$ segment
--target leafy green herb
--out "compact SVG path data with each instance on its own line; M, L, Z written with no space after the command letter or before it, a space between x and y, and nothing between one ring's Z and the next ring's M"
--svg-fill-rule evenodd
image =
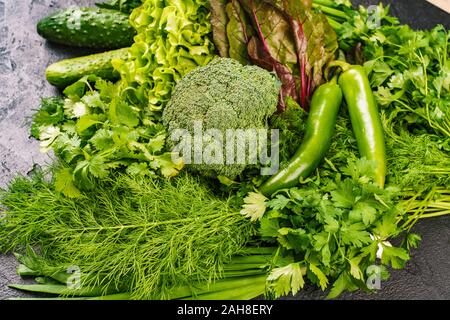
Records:
M64 169L56 174L57 190L70 197L80 197L80 189L88 190L94 188L97 180L105 178L118 169L133 166L145 167L145 170L138 170L141 175L155 175L156 171L167 177L173 177L183 167L182 163L172 163L170 154L164 152L166 134L162 124L148 123L145 109L140 109L129 104L125 98L119 94L118 86L95 77L91 76L82 79L65 90L66 99L64 103L59 100L44 100L42 108L35 117L33 128L40 129L38 136L41 141L41 149L45 152L53 149L58 157L64 162ZM137 170L129 169L136 174Z
M329 297L333 297L345 289L361 288L365 289L366 271L372 265L381 264L397 268L403 265L409 258L406 250L385 244L387 240L397 236L403 231L395 218L402 220L403 213L395 207L399 197L399 190L391 186L381 190L371 179L373 166L369 161L363 160L350 161L346 169L334 174L334 178L314 179L302 188L295 188L283 191L266 203L267 212L261 221L261 236L265 239L275 239L280 245L282 255L295 257L295 262L274 269L268 279L276 297L280 297L290 292L295 294L303 285L302 275L308 274L311 281L325 290L332 279L337 279ZM379 245L383 246L383 254L379 262L373 251L377 252Z
M380 4L374 9L369 10L361 6L357 11L344 6L337 6L339 12L344 13L349 17L342 24L338 24L335 28L339 36L341 49L348 50L360 43L363 48L362 53L366 61L364 65L371 78L371 83L376 95L378 102L386 111L387 115L393 126L400 126L407 127L412 132L418 132L435 133L445 138L450 137L450 115L448 106L450 105L450 60L448 59L450 50L450 32L440 25L431 30L414 30L406 25L399 25L398 19L389 15L389 8Z
M446 31L441 25L429 31L414 31L407 26L395 27L386 26L378 30L382 37L368 39L364 49L364 54L368 60L365 65L371 76L373 87L378 87L376 94L379 104L385 108L393 125L415 127L411 130L431 131L448 138L450 134L450 65L448 58L450 50L450 31Z
M71 200L57 193L53 183L45 181L42 174L37 174L33 180L18 177L1 196L1 206L6 210L6 216L1 215L0 240L3 252L16 249L23 245L39 245L46 259L59 266L79 266L82 276L82 283L84 287L125 288L135 298L166 298L171 289L178 286L190 285L195 281L212 282L222 277L223 265L242 250L254 232L252 227L227 200L214 196L205 184L194 177L183 175L170 182L164 179L122 176L112 179L107 179L96 189L84 194L81 199Z
M40 139L41 132L42 128L54 126L58 126L60 124L64 121L64 105L63 101L59 98L51 98L43 99L39 110L34 116L31 131L32 136L37 139Z

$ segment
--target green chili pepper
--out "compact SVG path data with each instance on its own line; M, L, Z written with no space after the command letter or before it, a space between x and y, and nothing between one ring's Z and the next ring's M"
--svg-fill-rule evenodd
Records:
M360 156L375 162L375 182L382 188L384 188L386 176L386 156L385 137L380 115L376 101L372 91L368 77L363 67L358 65L353 65L340 61L330 63L329 68L337 66L341 68L343 72L339 78L339 85L341 86L348 108L354 133L358 144Z
M267 196L271 195L279 190L296 186L300 183L300 179L304 179L311 175L323 159L330 148L332 138L334 134L338 114L343 97L342 91L335 79L319 87L314 94L311 103L310 113L308 119L306 132L303 143L287 167L271 178L260 188L261 193Z

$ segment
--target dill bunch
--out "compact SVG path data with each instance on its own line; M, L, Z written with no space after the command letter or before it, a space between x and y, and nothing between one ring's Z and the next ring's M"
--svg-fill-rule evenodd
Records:
M443 188L450 189L450 138L444 138L434 134L421 133L417 134L410 133L407 129L396 125L383 113L383 122L386 139L388 174L387 180L389 184L399 187L406 193L428 191L433 188ZM342 116L338 119L336 130L326 161L322 169L319 169L320 176L326 177L333 174L339 168L345 167L349 159L353 161L359 157L357 143L354 137L350 121L346 113L341 113Z
M387 156L389 171L389 178L391 182L401 187L405 190L414 192L425 191L437 187L450 189L450 151L447 149L450 142L450 138L444 138L434 134L424 134L426 133L412 134L404 127L392 125L390 118L383 117L386 137L387 149Z
M221 277L223 265L242 250L254 232L251 225L227 199L218 198L197 178L185 174L171 181L146 177L132 177L120 175L103 183L80 199L69 199L56 192L53 183L45 181L43 173L39 173L31 179L21 177L12 182L8 190L3 191L0 198L0 205L5 209L0 219L0 245L3 251L11 251L27 245L39 246L45 259L55 265L77 266L81 270L83 286L104 288L105 292L115 288L119 291L129 291L134 299L163 299L169 297L171 289L198 281L212 282Z

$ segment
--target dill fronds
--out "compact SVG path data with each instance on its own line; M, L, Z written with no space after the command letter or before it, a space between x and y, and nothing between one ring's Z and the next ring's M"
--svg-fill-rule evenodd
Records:
M0 205L5 209L0 219L0 246L3 251L11 251L27 245L40 246L44 258L54 264L80 267L83 286L104 288L105 292L114 288L132 293L132 299L163 299L169 297L171 289L198 281L210 283L221 277L223 266L234 255L240 252L253 234L253 227L239 214L239 210L231 205L231 201L214 196L200 180L187 174L170 181L155 178L143 177L134 178L121 175L104 183L80 199L68 199L56 192L52 183L45 181L41 173L32 179L18 178L1 194Z

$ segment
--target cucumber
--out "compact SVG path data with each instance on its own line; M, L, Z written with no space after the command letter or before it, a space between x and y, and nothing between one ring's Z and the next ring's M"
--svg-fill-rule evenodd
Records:
M107 8L115 10L118 10L125 13L130 13L136 8L142 5L142 4L144 0L111 0L107 2L98 3L94 4L98 7L103 8Z
M85 76L93 74L107 80L114 81L119 79L119 74L114 69L112 65L112 59L120 59L125 60L128 56L129 47L117 50L81 57L63 60L49 66L46 71L46 77L49 83L60 88L64 88Z
M122 48L131 46L136 32L129 22L129 15L116 10L97 8L71 8L63 11L59 11L45 18L38 23L37 28L38 33L47 40L60 44L71 46L106 50Z

